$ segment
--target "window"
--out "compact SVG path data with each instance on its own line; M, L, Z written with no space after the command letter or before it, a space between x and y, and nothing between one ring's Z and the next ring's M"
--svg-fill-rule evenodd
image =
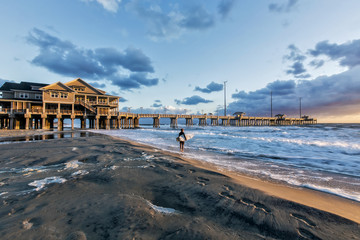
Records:
M51 94L50 94L52 98L58 98L59 96L57 92L51 92Z
M74 86L73 88L74 90L79 92L84 91L85 91L85 87L78 87Z
M42 99L42 95L40 94L35 94L35 99Z
M68 98L68 94L66 93L60 93L60 97L63 98Z
M4 93L0 92L0 98L3 98L3 94Z
M20 92L19 94L19 98L21 98L25 99L29 98L29 94L27 93Z

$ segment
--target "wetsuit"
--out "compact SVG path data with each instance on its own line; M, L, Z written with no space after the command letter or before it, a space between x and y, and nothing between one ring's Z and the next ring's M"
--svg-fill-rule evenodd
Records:
M180 132L179 135L179 137L183 135L185 140L186 140L186 137L184 132Z

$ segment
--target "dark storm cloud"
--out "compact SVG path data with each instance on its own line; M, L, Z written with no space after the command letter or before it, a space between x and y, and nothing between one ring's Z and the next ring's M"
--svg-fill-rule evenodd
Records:
M119 51L113 48L104 48L90 49L80 48L69 41L65 41L36 28L29 33L27 38L28 42L39 48L39 54L30 63L39 66L44 67L50 71L65 76L88 78L93 80L106 79L119 81L119 78L124 78L125 84L116 84L124 89L139 88L142 86L152 86L157 84L159 80L146 78L147 73L153 73L154 71L150 58L143 53L140 49L128 48L123 51ZM131 74L127 78L119 76L122 69L130 70Z
M293 10L298 2L298 0L287 0L287 2L285 3L280 4L276 3L270 3L268 7L269 11L279 13L289 12Z
M321 55L324 55L328 57L332 60L339 60L340 65L342 66L346 66L351 68L355 66L360 65L360 40L353 40L353 41L341 44L331 44L327 41L323 41L316 44L315 49L309 50L309 52L312 56L317 57Z
M218 12L223 19L225 19L229 14L233 7L235 3L235 0L221 0L219 4L218 5Z
M222 91L223 89L223 84L215 83L216 82L212 82L205 87L207 88L201 88L198 86L195 87L194 91L199 91L205 93L209 93L213 92Z
M175 103L179 105L179 104L190 105L196 105L200 103L207 103L214 102L211 100L207 100L197 95L193 95L195 96L188 97L182 100L174 99Z
M360 103L360 73L360 65L345 72L335 75L323 77L319 77L310 81L306 80L298 81L293 80L283 81L276 81L267 85L266 87L253 92L246 92L242 91L231 95L236 100L230 104L228 108L230 112L243 111L249 115L264 116L269 116L270 112L270 92L273 92L273 109L274 114L280 113L284 113L288 115L297 115L299 106L299 97L302 97L302 105L305 113L320 114L329 114L329 108L333 108L332 114L350 109L355 109ZM351 115L351 112L346 113Z
M151 1L151 5L144 1L133 0L127 4L126 10L133 12L145 20L147 25L148 34L153 40L164 39L170 39L179 37L185 30L195 30L202 31L215 26L216 20L215 15L207 11L205 7L200 5L194 5L187 8L181 9L177 7L169 7L169 10L165 10ZM230 5L230 3L224 3L223 10L224 15L226 12L226 4ZM228 11L231 11L231 6L228 6Z

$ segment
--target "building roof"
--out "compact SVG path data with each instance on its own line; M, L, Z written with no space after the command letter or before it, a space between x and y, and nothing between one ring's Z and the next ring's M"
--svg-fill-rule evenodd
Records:
M74 90L64 84L60 82L57 82L49 85L47 85L39 89L42 90L50 90L55 88L53 87L57 87L56 86L61 88L66 91L75 92Z
M34 91L40 91L39 88L49 85L47 84L38 83L28 82L23 82L17 83L9 82L5 82L0 88L0 90L6 91L17 90ZM36 89L33 88L36 87Z

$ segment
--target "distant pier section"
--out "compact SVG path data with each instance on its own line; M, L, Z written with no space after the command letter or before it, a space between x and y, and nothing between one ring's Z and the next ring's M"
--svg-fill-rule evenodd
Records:
M276 126L299 125L316 124L318 119L310 118L307 115L299 118L290 118L278 113L275 117L253 117L247 116L242 112L238 112L231 116L200 115L178 114L140 114L124 112L119 112L119 101L120 97L109 95L104 91L96 88L79 78L78 78L64 84L60 82L49 84L44 84L27 82L15 83L6 82L0 88L0 129L54 129L63 130L65 120L71 121L71 128L74 129L74 121L79 121L81 129L109 129L136 128L140 127L140 119L152 119L154 128L160 128L160 119L169 119L171 127L177 128L179 119L184 119L187 126L199 125L204 126Z
M153 128L160 128L160 119L165 118L170 120L170 126L176 128L178 125L178 119L185 119L186 126L190 127L194 125L205 126L234 126L238 127L247 126L278 126L301 125L306 125L317 124L317 119L311 118L307 116L303 116L302 118L289 118L284 115L278 115L274 117L253 117L241 115L227 116L205 115L195 115L173 114L140 114L120 112L118 116L120 120L119 124L119 128L135 128L140 127L139 122L141 118L153 118Z

